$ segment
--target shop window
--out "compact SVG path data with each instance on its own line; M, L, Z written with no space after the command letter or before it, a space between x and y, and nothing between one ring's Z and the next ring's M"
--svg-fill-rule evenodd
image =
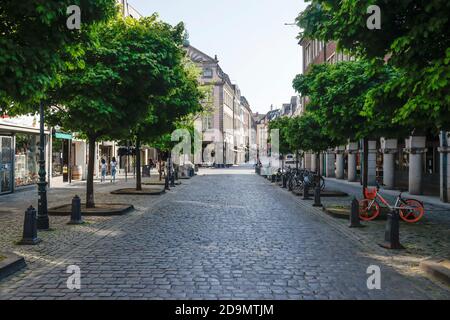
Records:
M15 162L15 183L16 187L34 184L38 182L39 178L38 174L39 168L38 162L39 158L39 135L18 133L16 136Z

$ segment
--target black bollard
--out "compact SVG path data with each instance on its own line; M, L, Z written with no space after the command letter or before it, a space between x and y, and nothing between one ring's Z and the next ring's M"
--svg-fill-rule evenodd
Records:
M350 223L349 227L352 228L358 228L363 227L360 222L359 207L359 203L357 199L355 198L354 198L351 203L351 210L349 218L350 219Z
M282 188L287 188L287 178L285 174L283 174L282 177Z
M169 178L167 174L165 177L165 190L170 190L169 183Z
M175 187L175 176L173 172L170 176L170 187Z
M318 186L316 186L314 194L314 202L313 207L322 207L323 205L321 203L321 195L320 197L321 189L319 184Z
M23 232L23 237L19 243L21 245L35 245L41 241L42 240L37 237L37 214L35 209L31 206L25 211L24 225Z
M276 180L276 177L273 173L271 177L271 181L273 184Z
M309 196L309 185L308 183L304 183L303 194L303 200L311 200L311 198Z
M84 224L81 211L81 199L80 199L77 194L72 200L71 213L71 219L69 223L67 224L72 225L77 225Z
M379 245L382 247L388 249L404 249L404 247L400 244L399 237L399 215L398 211L394 209L389 213L387 215L387 219L385 233L385 242Z

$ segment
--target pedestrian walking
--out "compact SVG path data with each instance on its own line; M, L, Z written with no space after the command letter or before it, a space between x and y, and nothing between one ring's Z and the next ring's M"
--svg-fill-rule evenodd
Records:
M102 158L101 163L101 182L104 182L106 179L106 173L107 169L106 160Z
M111 183L115 183L116 176L116 172L117 162L115 157L113 157L111 163L110 162L111 172Z

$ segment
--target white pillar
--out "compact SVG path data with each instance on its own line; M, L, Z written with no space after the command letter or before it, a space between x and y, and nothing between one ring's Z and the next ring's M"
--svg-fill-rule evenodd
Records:
M383 184L386 189L395 189L395 154L397 153L398 143L398 139L389 139L381 138L381 150L383 154Z
M426 151L426 136L412 136L406 140L406 146L405 150L409 155L409 193L413 195L419 195L423 193L423 155Z
M348 161L348 180L349 182L353 182L357 181L357 159L358 147L358 143L356 142L351 142L347 145Z
M441 132L440 137L440 146L439 150L440 154L440 195L441 201L446 202L450 202L450 132Z
M325 174L324 165L324 154L322 151L319 155L319 166L320 174L323 175Z
M316 167L317 161L317 155L316 153L312 153L311 156L311 170L312 172L316 172L317 170L317 165Z
M336 148L336 172L335 170L336 178L339 179L344 179L344 160L345 146L340 146Z
M328 150L326 154L326 177L334 177L335 175L335 154L334 150L330 149L332 150Z
M368 186L372 186L376 185L376 165L377 149L376 147L377 141L373 140L369 140L368 143Z

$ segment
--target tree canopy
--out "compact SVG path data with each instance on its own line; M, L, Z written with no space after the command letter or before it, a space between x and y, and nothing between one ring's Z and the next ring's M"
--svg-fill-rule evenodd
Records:
M1 0L0 6L0 105L4 112L14 102L21 102L25 101L32 104L44 98L48 88L52 88L60 83L59 75L63 70L67 70L83 62L79 59L83 52L83 46L79 45L84 41L85 33L78 30L68 30L66 23L68 17L67 8L71 5L78 5L82 11L81 18L81 31L87 30L92 23L103 21L113 16L116 11L116 0L62 0L56 1L24 0L20 1L8 0Z
M446 0L401 0L394 3L387 0L358 0L350 1L312 0L308 8L298 16L297 23L302 30L299 37L337 42L338 48L349 51L354 57L371 59L376 58L386 59L387 63L399 69L400 73L383 84L372 97L384 101L391 97L403 102L394 114L395 120L422 127L450 128L450 120L448 116L450 109L450 65L450 21L449 16L450 2ZM381 29L368 30L366 23L370 15L366 12L369 5L378 5L381 10ZM373 106L382 104L374 101Z

